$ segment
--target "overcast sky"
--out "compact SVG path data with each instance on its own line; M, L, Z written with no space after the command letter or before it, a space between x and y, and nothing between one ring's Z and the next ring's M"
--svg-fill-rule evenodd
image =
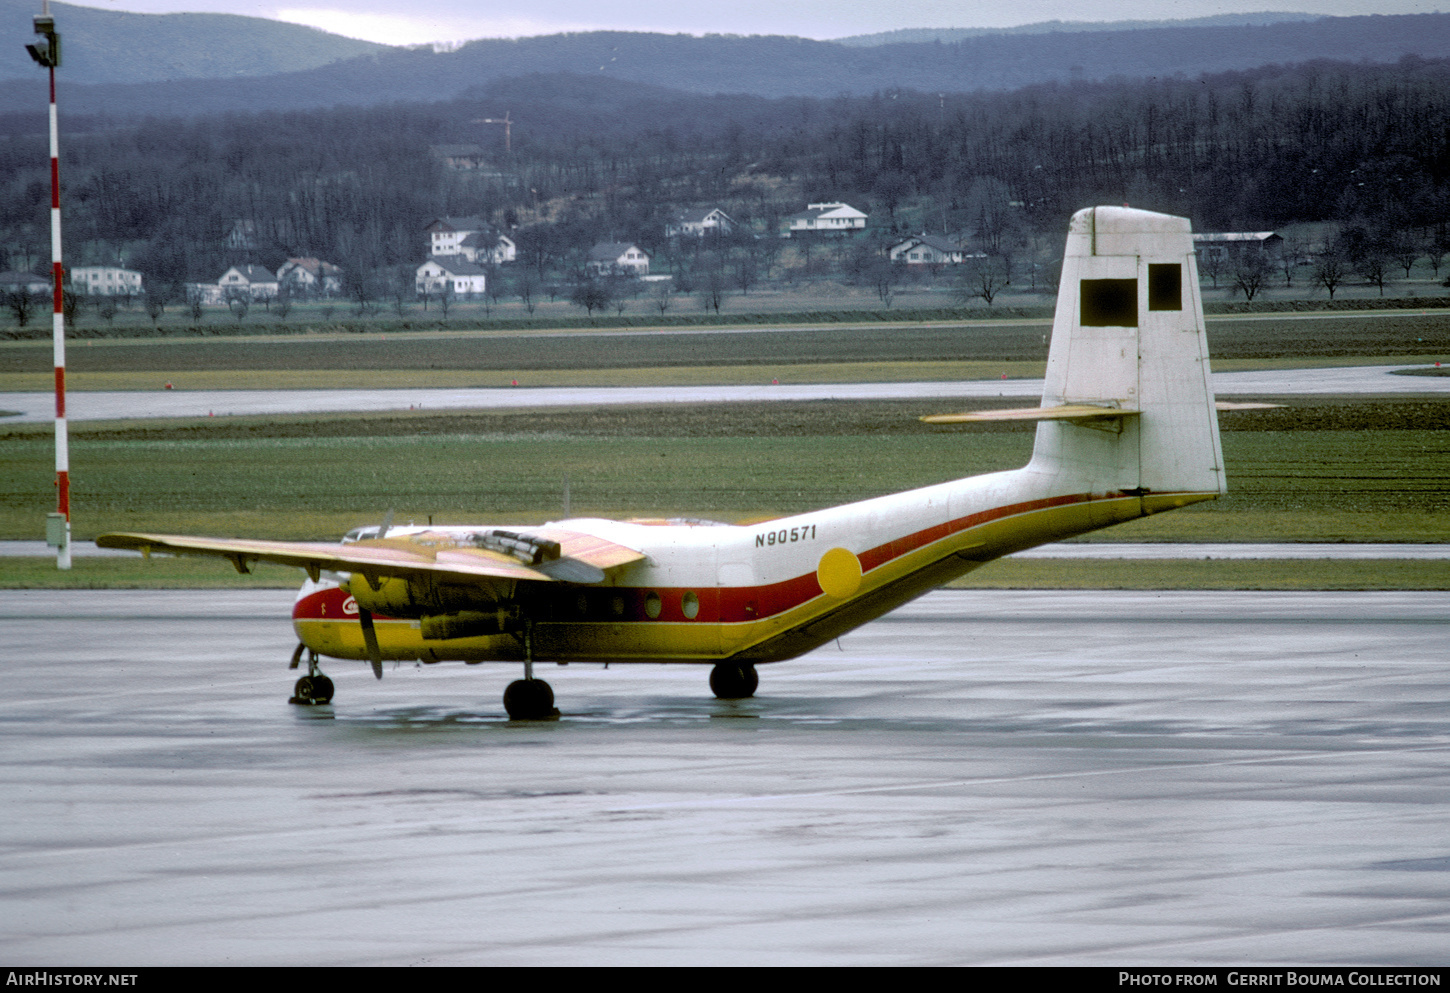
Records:
M411 44L603 29L689 33L780 34L826 39L912 27L1005 27L1051 20L1096 21L1187 18L1248 11L1287 10L1338 15L1381 13L1424 13L1438 11L1447 0L1306 0L1217 2L1213 0L790 0L636 0L623 4L605 4L595 0L538 0L509 4L462 0L212 0L86 0L79 5L139 13L214 12L264 17L319 27L335 33L390 44Z

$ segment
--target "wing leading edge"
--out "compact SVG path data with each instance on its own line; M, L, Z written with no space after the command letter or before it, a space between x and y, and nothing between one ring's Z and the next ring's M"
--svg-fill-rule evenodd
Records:
M389 577L406 578L426 574L464 580L492 579L592 583L602 582L610 572L646 558L643 553L588 534L556 528L531 529L526 536L540 541L508 551L509 544L489 540L495 532L480 531L478 537L430 532L392 538L370 539L345 544L211 538L145 533L114 533L98 536L96 546L173 555L194 555L229 559L240 573L248 573L257 561L303 568L315 582L322 571L362 573L370 582ZM515 532L501 532L512 536L526 537Z

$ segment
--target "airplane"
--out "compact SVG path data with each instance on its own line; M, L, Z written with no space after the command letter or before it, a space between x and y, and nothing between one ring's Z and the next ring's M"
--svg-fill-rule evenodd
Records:
M366 660L380 679L384 660L523 663L522 678L510 683L502 701L511 720L557 717L552 687L534 674L535 662L710 664L710 688L720 699L750 698L758 688L757 666L795 658L1002 555L1220 496L1227 490L1189 220L1127 207L1100 206L1077 211L1069 225L1041 404L1036 408L927 416L932 424L1015 418L1038 421L1028 465L759 523L732 525L693 519L647 520L566 519L539 526L391 527L391 513L379 526L354 529L340 544L117 533L99 536L99 547L226 558L243 574L258 560L300 566L308 574L292 609L298 644L290 665L308 661L291 701L304 704L330 703L335 686L319 667L320 658Z

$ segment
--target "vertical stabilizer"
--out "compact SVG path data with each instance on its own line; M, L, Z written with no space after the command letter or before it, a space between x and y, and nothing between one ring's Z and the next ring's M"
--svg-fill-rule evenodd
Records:
M1117 407L1141 413L1106 423L1046 421L1038 425L1031 469L1057 476L1059 485L1095 493L1224 493L1225 481L1190 225L1187 219L1123 207L1094 207L1074 214L1067 241L1045 380L1043 407L1082 403Z

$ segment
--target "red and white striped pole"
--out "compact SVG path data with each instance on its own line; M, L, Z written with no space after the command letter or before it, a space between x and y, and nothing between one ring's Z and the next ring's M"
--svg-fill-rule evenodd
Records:
M55 70L60 61L60 40L50 13L48 0L43 1L43 14L34 19L35 32L45 37L45 44L33 43L26 46L32 57L49 71L49 129L51 192L51 223L53 302L53 340L56 410L55 442L57 510L47 518L47 542L57 548L57 567L62 570L71 569L68 437L65 408L64 273L62 255L59 173L59 146L55 78Z

